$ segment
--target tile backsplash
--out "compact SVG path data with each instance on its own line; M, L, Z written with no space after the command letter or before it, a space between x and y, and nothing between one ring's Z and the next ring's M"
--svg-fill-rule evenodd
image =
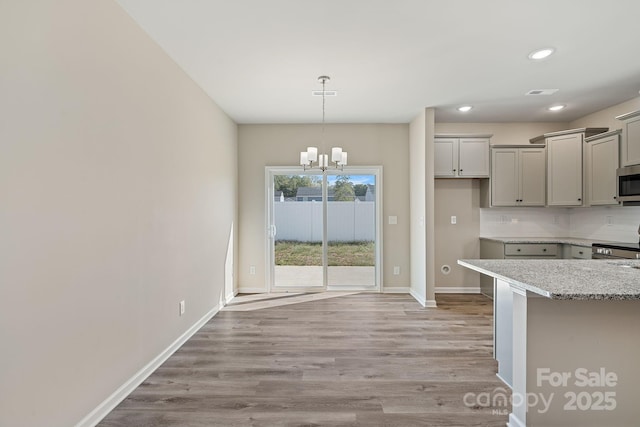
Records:
M638 227L640 223L640 207L616 207L566 208L494 208L480 209L480 235L484 237L570 237L627 242L638 242Z
M621 242L637 243L639 239L638 232L638 228L640 224L640 207L616 207L596 207L581 209L571 209L570 220L570 236L574 237Z

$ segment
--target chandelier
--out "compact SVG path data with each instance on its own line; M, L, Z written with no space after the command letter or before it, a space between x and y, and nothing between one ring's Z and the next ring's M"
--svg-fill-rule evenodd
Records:
M300 152L300 165L302 165L304 170L311 169L317 167L324 172L329 168L329 155L324 153L325 143L324 144L325 124L325 97L326 93L325 86L330 77L326 76L319 76L318 81L322 83L322 152L319 153L317 147L307 147L307 151ZM331 150L331 163L338 169L342 170L347 164L348 153L344 151L343 152L341 147L333 147Z

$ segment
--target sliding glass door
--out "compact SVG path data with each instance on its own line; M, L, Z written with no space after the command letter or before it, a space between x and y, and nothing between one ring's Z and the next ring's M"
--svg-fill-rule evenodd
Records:
M266 172L267 194L267 248L269 272L269 289L276 292L289 291L358 290L379 290L381 242L380 235L380 195L381 168L350 168L343 171L328 171L323 174L317 171L303 172L298 169L268 167Z
M376 176L372 174L350 173L340 172L343 174L327 175L327 184L329 195L326 205L327 211L327 286L331 288L376 288L376 253L377 241L376 218Z

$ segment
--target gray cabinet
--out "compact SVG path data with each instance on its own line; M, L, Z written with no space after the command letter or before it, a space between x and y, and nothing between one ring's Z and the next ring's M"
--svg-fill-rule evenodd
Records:
M533 147L512 147L500 148L494 147L492 151L491 174L491 206L545 206L545 184L546 180L545 161L545 147Z
M585 205L584 199L586 182L583 177L585 166L584 161L585 153L584 139L594 135L608 131L608 128L581 128L550 133L531 139L530 143L539 143L545 140L547 148L547 206L581 206Z
M591 248L587 247L574 245L570 245L570 259L591 259Z
M640 110L615 117L623 122L623 135L621 147L621 160L622 166L627 166L640 164Z
M618 205L617 196L617 187L616 170L619 166L619 141L621 130L617 130L596 135L585 139L587 149L585 174L587 183L588 204L593 206L598 205Z
M506 243L494 240L480 238L480 259L562 259L562 245L555 243ZM493 278L482 274L480 280L481 293L493 299L494 287Z
M434 139L434 176L437 178L489 178L489 156L490 136L480 137L438 136Z
M583 133L575 133L546 138L547 146L547 205L552 206L581 206L583 202Z

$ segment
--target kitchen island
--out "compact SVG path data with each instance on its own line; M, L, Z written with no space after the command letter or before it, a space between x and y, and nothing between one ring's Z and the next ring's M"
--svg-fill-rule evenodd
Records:
M570 260L459 260L458 264L494 278L494 353L499 365L498 374L512 389L512 411L509 417L509 426L636 426L640 421L640 406L636 397L640 392L640 261Z

